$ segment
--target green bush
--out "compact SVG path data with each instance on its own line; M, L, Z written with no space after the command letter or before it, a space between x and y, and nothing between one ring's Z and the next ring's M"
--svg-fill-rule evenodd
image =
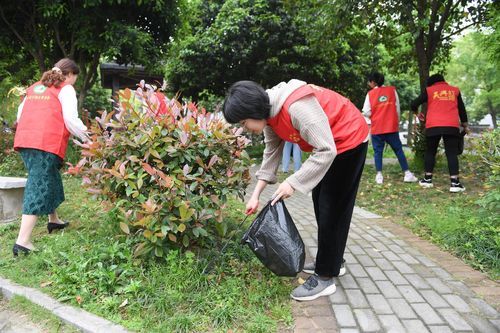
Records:
M14 134L9 128L4 128L0 123L0 176L25 176L26 174L25 168L21 158L19 154L13 150Z
M242 197L250 179L248 168L251 160L244 149L249 141L241 135L241 130L230 127L219 114L209 113L190 102L183 105L173 99L168 102L168 114L155 117L156 108L151 87L145 86L134 92L128 89L121 93L120 113L116 116L104 113L91 127L92 143L81 145L84 158L75 166L70 167L68 172L72 174L81 173L85 184L90 192L100 196L122 212L120 227L123 232L140 240L135 249L134 255L152 254L163 258L173 247L188 247L194 245L204 245L214 231L223 234L228 230L222 219L228 196L235 194Z

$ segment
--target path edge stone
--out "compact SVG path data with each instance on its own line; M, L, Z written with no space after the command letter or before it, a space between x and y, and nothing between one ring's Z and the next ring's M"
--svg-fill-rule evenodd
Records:
M15 296L20 296L50 312L64 322L85 333L129 333L130 331L119 325L84 310L59 302L51 297L36 289L22 286L0 276L0 292L8 301Z

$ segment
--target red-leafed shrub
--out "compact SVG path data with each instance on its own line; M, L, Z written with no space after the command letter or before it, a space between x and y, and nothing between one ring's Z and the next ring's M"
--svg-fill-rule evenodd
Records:
M120 228L125 233L140 240L135 251L136 255L152 254L163 257L171 247L188 247L194 243L201 244L216 231L223 235L227 228L223 221L224 209L229 195L237 195L242 197L249 180L249 167L251 160L244 149L248 141L238 130L225 123L221 114L210 113L191 102L183 104L176 100L165 99L167 110L166 114L156 115L159 109L157 95L147 86L143 85L135 91L127 90L121 92L120 108L116 114L104 114L91 125L91 143L81 145L83 159L75 166L71 166L68 172L82 175L83 183L89 192L96 194L119 209L121 217Z

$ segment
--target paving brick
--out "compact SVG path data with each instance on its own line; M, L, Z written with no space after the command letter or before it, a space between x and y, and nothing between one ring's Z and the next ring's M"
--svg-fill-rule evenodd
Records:
M438 294L433 290L421 290L420 292L421 294L430 305L434 308L441 308L450 307L450 305Z
M431 333L451 333L453 332L450 328L449 326L440 325L438 326L429 326Z
M357 260L352 253L345 252L344 254L344 258L346 261L346 265L357 263L359 262Z
M386 276L396 285L406 285L410 283L397 271L394 271L388 270L389 271L385 271Z
M348 299L350 303L353 308L368 308L369 306L368 302L360 289L346 289L345 291Z
M498 312L490 305L483 300L479 298L473 298L469 301L481 312L484 313L487 317L494 318L498 316Z
M410 254L406 253L402 253L404 254L399 254L399 257L406 263L411 265L414 264L419 264L419 262L413 257Z
M393 261L393 264L400 273L405 274L409 274L414 273L414 271L409 265L402 261Z
M394 315L380 315L378 317L384 329L384 332L393 333L397 333L404 332L405 330L400 320Z
M389 304L382 295L378 294L370 294L365 296L368 300L370 304L372 309L374 310L377 315L384 314L392 314L393 312Z
M374 248L368 248L367 247L366 252L371 258L383 258L383 256L379 250L375 250Z
M311 238L302 238L302 239L304 243L307 247L316 247L317 245L317 244L315 240Z
M325 316L331 316L332 314L331 305L327 304L323 304L325 305L316 305L306 306L304 311L305 313L308 317Z
M318 248L316 247L308 247L308 250L309 254L312 258L316 258L318 250Z
M406 249L407 246L408 248L408 244L403 240L399 239L395 239L394 242L398 245Z
M473 331L471 326L454 310L452 309L440 309L436 310L441 314L441 316L446 320L453 330L460 331Z
M396 287L389 281L375 281L375 282L377 286L384 296L386 298L401 298L402 296Z
M500 332L500 319L490 319L489 321L497 328L498 332Z
M382 241L376 241L378 242L374 242L371 244L373 248L379 251L385 251L389 250L384 243L380 242Z
M418 256L415 258L427 267L434 267L438 265L433 261L426 257L422 255L423 256Z
M391 306L396 315L401 319L406 319L417 318L417 315L405 299L400 299L402 298L396 299L397 298L393 299L389 299L387 300Z
M399 245L393 244L388 246L390 250L391 250L395 253L400 254L405 253L405 249L404 251Z
M447 286L438 278L426 278L427 281L434 290L441 294L448 294L452 293L452 290Z
M458 293L463 296L470 297L474 297L477 295L473 292L472 292L470 288L464 283L460 281L455 281L457 280L453 281L447 281L447 284L454 290Z
M470 323L474 329L475 332L488 333L497 333L499 332L497 328L491 322L484 318L482 318L476 315L472 315L468 314L467 317L468 323Z
M419 275L415 274L405 274L404 277L409 281L412 286L419 290L425 289L429 289L431 288L429 284L422 278Z
M400 285L402 286L397 286L398 289L406 300L411 303L425 302L425 301L419 293L412 286Z
M414 268L415 273L424 278L433 277L435 277L434 271L433 273L430 269L430 268L423 265L412 265L413 270Z
M340 331L340 333L359 333L361 332L357 329L346 328L342 328Z
M313 321L310 318L306 317L296 317L295 320L295 328L301 329L302 328L306 329L310 329L314 327Z
M396 261L400 260L399 256L397 256L394 252L390 251L381 251L381 253L387 260L392 261Z
M413 319L415 320L403 320L403 324L406 328L407 332L414 332L423 333L427 333L429 332L422 321L421 320L417 320Z
M429 304L425 303L413 303L415 304L411 304L411 305L415 311L424 321L427 325L431 325L444 324L444 322Z
M431 269L437 276L443 280L452 280L453 278L451 274L444 269L440 267L432 267Z
M356 318L363 332L378 332L381 328L373 311L369 309L355 309L354 312Z
M375 262L367 255L358 255L356 257L360 264L364 267L376 266Z
M374 259L374 261L378 267L385 271L386 270L395 270L394 266L388 260L381 258L376 258L378 259Z
M359 288L359 287L353 276L349 274L339 277L339 281L343 288L346 289L355 289Z
M359 264L350 264L349 267L349 272L355 277L368 277L367 273L366 272L363 267Z
M471 308L470 307L460 296L452 294L446 294L442 297L458 311L462 313L466 313L471 312Z
M380 293L377 287L373 281L369 278L356 278L356 282L357 281L359 285L361 290L366 294L375 294Z
M344 289L341 285L337 285L336 292L332 295L329 296L330 302L333 304L346 304L347 302L347 297L345 293Z
M349 305L334 305L333 308L337 322L339 327L355 327L357 326L352 309Z
M365 254L365 252L362 248L361 246L357 245L353 245L349 247L349 251L350 250L352 254L357 255L361 255Z
M371 242L375 242L378 240L376 239L371 235L367 234L363 234L361 237L365 240L371 243Z
M376 267L366 267L366 270L369 275L374 281L381 280L387 280L387 278L380 268Z

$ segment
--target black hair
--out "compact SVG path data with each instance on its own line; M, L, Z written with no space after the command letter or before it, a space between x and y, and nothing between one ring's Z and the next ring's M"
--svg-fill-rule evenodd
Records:
M269 101L269 97L263 87L257 83L252 81L239 81L230 86L223 105L223 114L227 122L232 123L236 123L246 119L255 119L259 120L264 119L268 119L270 115L271 106Z
M384 84L385 80L384 76L382 73L378 72L373 72L368 75L368 79L369 83L371 81L376 82L377 86L381 86Z
M444 82L445 80L443 75L438 73L439 74L435 74L429 77L426 82L427 87L431 86L436 83L439 82Z

